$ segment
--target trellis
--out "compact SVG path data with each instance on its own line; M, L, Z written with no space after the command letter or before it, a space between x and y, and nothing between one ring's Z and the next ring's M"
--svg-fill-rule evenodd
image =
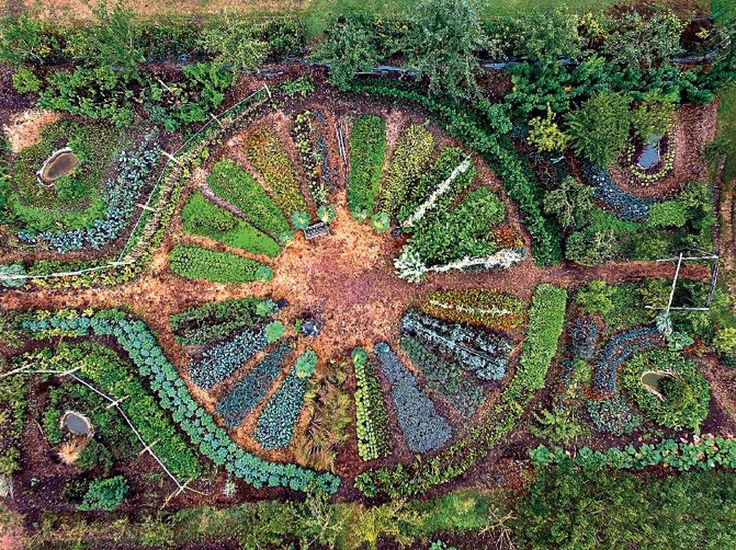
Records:
M153 447L159 440L147 443L140 433L135 427L130 419L120 406L120 404L130 397L126 395L121 398L116 399L106 394L75 374L81 367L76 367L64 371L49 369L32 369L27 366L23 366L0 375L0 379L13 375L27 374L31 375L38 374L48 374L62 377L66 376L83 385L108 402L107 408L115 408L127 424L143 447L138 456L146 453L150 454L166 474L176 485L176 490L170 495L166 499L162 507L166 506L171 499L185 491L189 491L197 494L204 495L205 493L189 487L189 483L194 480L190 479L183 483L169 470L159 456L153 451Z
M709 311L716 287L719 267L719 256L713 253L709 253L698 249L687 249L678 253L678 256L655 260L657 263L677 261L676 266L666 307L659 307L648 305L644 308L649 309L662 311L664 315L669 315L670 311L676 310L685 311ZM689 261L714 261L711 272L709 292L704 306L673 306L673 302L679 277L683 263ZM686 252L700 255L685 255Z

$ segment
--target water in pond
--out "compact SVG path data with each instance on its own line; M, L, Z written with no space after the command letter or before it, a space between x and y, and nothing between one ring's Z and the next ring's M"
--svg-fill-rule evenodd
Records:
M74 435L87 435L91 432L91 427L88 420L83 416L77 413L69 411L65 414L62 421L64 426Z
M648 169L653 167L660 161L659 136L652 135L645 145L643 150L636 161L639 166L643 169Z
M44 167L40 177L47 182L52 182L72 172L79 163L78 157L72 152L66 151L53 156Z

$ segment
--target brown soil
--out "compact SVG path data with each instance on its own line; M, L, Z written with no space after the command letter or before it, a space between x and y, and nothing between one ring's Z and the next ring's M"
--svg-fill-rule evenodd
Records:
M40 142L40 132L46 126L61 119L61 115L58 113L33 109L33 110L24 111L13 116L8 120L8 123L3 125L2 129L11 144L11 151L15 154L25 148Z

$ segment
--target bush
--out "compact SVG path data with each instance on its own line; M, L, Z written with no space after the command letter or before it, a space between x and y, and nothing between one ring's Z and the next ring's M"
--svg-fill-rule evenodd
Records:
M311 377L315 370L318 358L316 353L312 349L308 349L298 356L294 366L296 374L299 378L307 378Z
M732 366L736 365L736 328L730 327L719 330L714 339L713 343L716 350L727 362L728 366Z
M634 414L626 403L618 395L610 399L588 401L587 409L591 419L597 431L602 432L609 433L615 436L622 436L632 433L640 424L640 420L638 416Z
M373 214L375 207L375 201L380 189L381 175L386 148L385 123L383 119L374 115L363 115L356 120L351 129L349 149L350 157L350 172L348 182L348 208L352 216L361 222Z
M275 133L265 130L256 130L249 137L244 145L249 161L254 168L260 172L274 199L284 213L292 216L295 212L306 210L307 206L295 176L286 150Z
M565 255L566 259L584 266L591 266L615 260L619 251L617 245L613 231L609 230L602 230L598 231L588 230L573 232L567 239L565 250Z
M382 393L375 374L375 366L363 348L356 348L351 354L356 380L356 390L354 395L356 411L356 429L358 454L365 461L373 460L388 455L390 451L390 424Z
M378 343L374 348L374 352L379 361L383 372L391 384L391 395L399 425L407 445L412 452L423 453L440 448L451 438L451 428L442 416L437 412L431 399L418 388L415 377L401 362L399 358L386 343Z
M195 192L190 198L182 211L182 217L185 232L204 236L232 247L239 248L257 254L262 254L272 258L278 255L281 249L277 242L245 221L238 218L226 210L210 202L199 192Z
M96 511L98 510L110 512L119 506L130 489L126 479L122 476L116 476L108 479L96 479L91 482L82 502L77 509L81 511Z
M234 385L220 400L216 405L216 409L229 428L235 428L248 413L252 411L265 396L282 370L287 360L293 351L287 343L281 343L256 364L250 372L239 382Z
M13 88L20 93L37 93L41 87L41 82L32 71L24 67L20 67L15 72L12 77Z
M575 152L590 161L604 168L608 166L625 150L629 135L630 121L629 105L630 101L626 96L614 92L602 91L587 100L576 110L569 114L566 120L568 125L568 132Z
M269 281L272 277L271 268L254 260L243 258L235 254L211 250L192 245L177 245L169 254L170 267L173 272L188 279L205 279L213 282L235 284L257 281Z
M395 149L389 165L381 194L381 200L380 211L386 214L390 220L393 220L403 204L410 189L416 186L434 149L434 136L424 125L413 124L402 131L396 143Z
M227 159L222 159L215 164L208 178L208 184L215 193L232 204L252 222L254 226L263 231L283 244L291 238L289 223L277 206L250 175L233 162Z

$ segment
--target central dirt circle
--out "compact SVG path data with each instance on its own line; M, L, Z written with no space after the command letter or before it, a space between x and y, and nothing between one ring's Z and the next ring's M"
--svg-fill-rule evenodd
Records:
M402 244L387 234L378 234L365 224L356 223L344 209L339 208L336 219L330 224L330 235L307 241L300 235L285 249L274 267L274 278L268 287L274 297L287 297L290 306L284 310L283 319L290 322L313 315L321 327L321 333L309 343L322 357L329 358L344 356L357 346L370 346L376 342L398 338L400 319L409 305L415 301L421 286L408 283L398 278L394 270L393 262Z

